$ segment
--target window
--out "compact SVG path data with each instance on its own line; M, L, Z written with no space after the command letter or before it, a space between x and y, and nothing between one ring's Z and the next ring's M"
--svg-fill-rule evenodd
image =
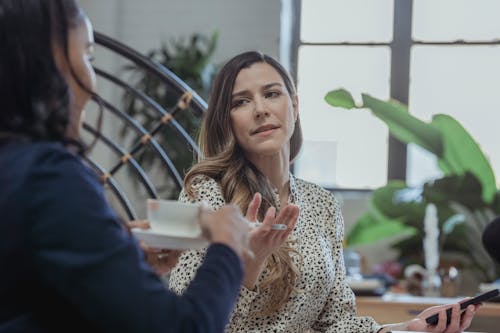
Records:
M305 0L296 4L300 18L300 39L297 44L296 68L301 120L305 139L303 150L295 165L296 176L316 182L326 187L340 189L372 189L383 185L390 178L404 179L414 185L438 176L440 172L432 155L412 145L406 146L390 138L385 124L365 110L353 110L335 109L325 103L323 98L328 91L343 87L355 94L366 92L378 98L386 99L392 97L408 104L410 112L428 121L435 113L447 113L458 119L479 143L490 160L496 174L500 176L500 154L496 155L498 138L494 127L500 124L500 23L495 14L500 12L500 3L494 0L482 1L480 6L471 1L445 0L394 1L390 0Z

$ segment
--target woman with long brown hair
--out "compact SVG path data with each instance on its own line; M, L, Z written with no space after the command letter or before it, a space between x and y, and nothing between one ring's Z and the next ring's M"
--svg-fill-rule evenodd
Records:
M215 78L207 113L202 125L199 141L203 155L187 174L180 200L191 202L207 201L214 211L226 203L236 203L251 222L261 221L250 233L250 244L255 256L246 260L244 280L238 301L226 332L305 332L310 330L324 332L382 332L390 329L444 332L459 332L470 325L475 308L471 305L460 320L459 305L454 304L451 323L447 326L443 307L427 309L412 321L380 327L371 317L356 317L354 296L346 282L342 252L343 222L338 202L331 193L315 185L294 177L288 169L300 150L302 139L298 108L298 100L293 82L285 69L275 59L257 52L247 52L236 56L227 62ZM170 287L179 293L183 292L204 258L205 251L193 250L182 254L170 277ZM437 326L429 326L424 322L427 315L440 312Z

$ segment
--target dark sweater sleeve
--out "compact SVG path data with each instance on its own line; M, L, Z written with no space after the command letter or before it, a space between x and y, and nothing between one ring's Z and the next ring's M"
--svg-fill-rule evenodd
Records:
M186 293L179 296L165 289L162 283L143 259L143 254L135 240L121 224L106 202L102 188L94 175L74 155L61 151L53 151L41 155L27 178L22 197L27 207L24 220L28 222L29 238L28 242L36 271L42 282L81 313L84 318L101 330L111 332L222 332L227 322L238 293L243 273L240 260L230 248L221 244L215 244L209 247L206 259Z
M484 246L491 256L500 264L500 217L498 217L486 227L483 233L483 242Z

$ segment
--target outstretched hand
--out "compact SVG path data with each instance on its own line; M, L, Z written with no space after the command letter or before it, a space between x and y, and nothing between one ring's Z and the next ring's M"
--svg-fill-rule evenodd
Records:
M285 242L290 234L295 229L299 214L299 208L294 205L288 205L281 209L276 217L276 207L270 207L266 213L263 221L251 230L249 235L250 241L250 247L253 252L254 256L245 261L245 273L243 285L250 290L254 289L258 278L262 271L268 257ZM249 205L246 215L246 219L251 222L257 222L258 211L262 201L262 197L260 193L256 193ZM286 230L273 230L272 224L282 224L286 226Z
M261 224L254 228L250 233L250 246L255 256L255 261L265 261L269 255L283 244L294 229L298 219L299 209L296 205L289 204L282 209L276 217L276 207L269 207ZM262 201L262 197L260 193L256 193L249 205L246 215L247 220L251 222L257 221L257 215ZM272 230L272 224L282 224L286 226L286 230Z

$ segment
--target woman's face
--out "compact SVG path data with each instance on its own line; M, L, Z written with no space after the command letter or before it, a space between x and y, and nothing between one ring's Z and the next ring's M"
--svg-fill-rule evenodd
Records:
M230 116L232 126L237 142L251 160L253 155L260 156L271 156L281 152L289 153L289 141L293 133L298 110L296 96L291 97L286 88L283 78L272 66L264 62L252 64L249 68L242 69L237 76L232 94Z
M59 69L67 79L72 95L72 101L70 113L70 122L68 126L66 135L71 138L78 139L83 109L91 96L90 91L95 91L96 85L95 73L91 64L94 47L93 31L91 23L87 17L83 16L75 27L70 28L68 35L68 58L67 60L62 49L55 47L54 51L56 63ZM80 81L81 85L77 82Z

